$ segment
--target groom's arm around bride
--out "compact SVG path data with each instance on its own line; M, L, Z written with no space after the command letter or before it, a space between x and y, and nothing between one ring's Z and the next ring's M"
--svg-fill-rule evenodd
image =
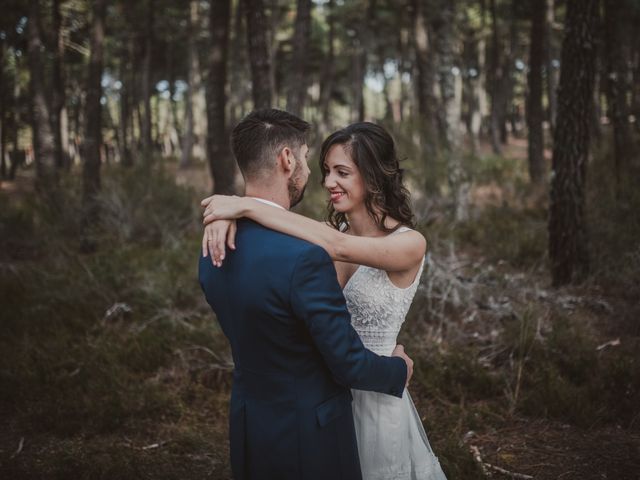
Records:
M342 385L351 388L381 392L400 397L413 372L413 361L405 354L402 345L395 348L393 358L379 356L364 348L359 336L351 326L343 295L335 278L335 270L328 254L322 248L313 246L309 253L298 260L292 281L292 293L291 304L296 315L306 323L314 343L321 353L335 380Z

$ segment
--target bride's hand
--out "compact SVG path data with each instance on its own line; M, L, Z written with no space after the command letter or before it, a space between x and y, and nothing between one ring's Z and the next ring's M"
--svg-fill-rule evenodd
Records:
M235 250L235 237L237 229L236 220L216 220L205 226L202 242L202 253L203 257L210 255L213 265L217 267L222 266L222 262L225 257L225 243L230 249Z
M201 200L201 206L205 207L203 214L203 222L205 225L217 220L230 220L242 217L245 212L245 206L246 198L234 196L218 195L214 195Z

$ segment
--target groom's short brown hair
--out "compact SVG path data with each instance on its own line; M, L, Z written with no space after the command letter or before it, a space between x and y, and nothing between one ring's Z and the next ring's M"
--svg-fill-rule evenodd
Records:
M253 179L266 172L271 171L274 166L276 157L281 150L287 146L296 152L306 141L306 134L310 128L310 124L296 116L285 111L274 109L260 109L252 112L239 122L232 131L231 138L231 147L240 169L245 179Z

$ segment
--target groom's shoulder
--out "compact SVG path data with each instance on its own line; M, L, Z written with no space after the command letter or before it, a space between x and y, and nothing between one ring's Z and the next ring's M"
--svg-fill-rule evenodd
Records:
M281 266L286 270L287 265L293 267L297 264L310 262L315 265L327 262L331 263L331 258L325 249L311 242L280 232L270 229L250 220L238 224L239 232L243 231L243 235L248 243L253 243L261 245L263 250L263 254L267 254L271 262L281 262Z
M303 253L322 254L328 255L322 247L308 241L277 231L265 227L258 223L244 218L242 222L238 224L239 231L244 231L250 241L268 242L277 245L282 252L293 256L297 256Z

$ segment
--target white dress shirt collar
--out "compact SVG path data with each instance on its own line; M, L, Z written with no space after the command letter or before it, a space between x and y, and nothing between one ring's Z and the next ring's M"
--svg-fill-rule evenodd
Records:
M250 197L248 198L252 198L258 201L269 205L274 206L278 208L286 210L284 207L274 202L264 199L257 197Z

